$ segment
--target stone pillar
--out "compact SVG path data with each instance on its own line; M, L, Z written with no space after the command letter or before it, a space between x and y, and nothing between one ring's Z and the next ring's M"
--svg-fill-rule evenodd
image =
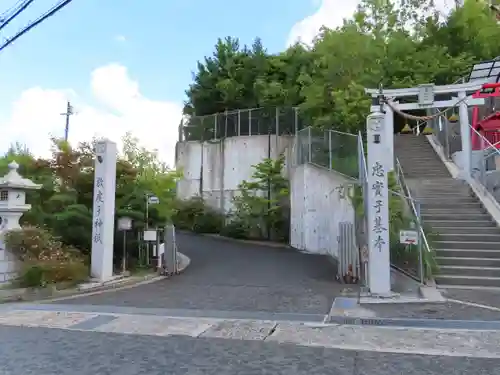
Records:
M93 205L93 218L92 241L91 264L91 276L101 281L106 281L112 278L113 274L113 257L115 206L116 172L117 152L117 148L116 144L108 140L104 140L96 143L95 171L94 182Z
M387 163L388 172L394 171L394 113L391 107L385 104L384 108L385 112L385 131L388 149L387 158ZM395 101L394 104L398 104Z
M368 276L368 285L372 295L389 296L391 293L390 270L389 231L388 181L388 170L387 155L389 151L387 132L387 124L385 115L379 112L373 112L367 118L367 128L368 156L367 160L368 188L368 203L367 207L368 229L368 247L369 251Z
M459 117L461 138L463 159L463 176L465 180L469 180L471 175L471 160L472 156L471 139L471 129L469 125L468 106L466 102L462 101L459 105ZM458 99L461 100L465 99L466 93L463 91L458 93Z

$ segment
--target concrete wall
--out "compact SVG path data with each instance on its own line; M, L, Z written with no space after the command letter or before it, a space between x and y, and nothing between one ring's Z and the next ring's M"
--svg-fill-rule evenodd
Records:
M293 136L256 135L252 136L229 137L222 141L211 141L202 143L194 141L177 143L176 166L183 169L184 177L177 185L177 196L181 199L186 199L200 195L200 181L202 181L202 196L209 205L217 209L223 209L227 212L232 208L232 198L237 194L238 186L243 180L250 180L254 170L252 166L257 164L269 156L275 159L285 152L286 164L285 173L288 177L292 159Z
M339 255L339 248L338 239L340 222L346 222L355 223L355 213L351 201L345 194L353 183L335 172L308 164L304 164L294 168L291 177L291 219L290 242L291 246L304 251L320 254L327 254L338 260Z

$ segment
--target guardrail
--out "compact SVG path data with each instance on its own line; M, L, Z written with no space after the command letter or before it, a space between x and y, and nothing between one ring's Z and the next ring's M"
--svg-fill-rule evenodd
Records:
M479 167L471 167L471 177L473 178L487 191L498 201L496 190L500 189L500 187L495 184L489 184L487 180L487 171L496 171L500 172L497 168L497 158L500 158L500 152L497 148L497 144L493 144L474 128L469 125L470 128L474 134L478 136L481 143L484 148L477 150L470 150L470 152L475 151L481 152L482 154L478 163ZM474 160L473 156L471 154L471 160ZM492 166L492 169L487 167Z
M419 255L419 274L420 282L424 285L426 278L424 267L424 247L426 252L431 253L431 248L428 241L422 224L420 212L420 203L412 197L410 189L407 184L405 179L403 170L398 158L395 158L396 172L396 178L398 183L401 187L403 191L403 196L408 203L413 214L415 218L420 239L418 247Z

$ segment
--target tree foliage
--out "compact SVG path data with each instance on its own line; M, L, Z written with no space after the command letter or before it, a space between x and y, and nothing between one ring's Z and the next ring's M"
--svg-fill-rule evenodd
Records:
M0 158L0 174L7 173L9 162L15 160L20 166L20 174L42 185L41 190L28 192L27 200L33 208L22 217L23 224L46 228L61 242L61 246L77 249L83 256L88 256L91 248L92 218L94 173L94 142L80 144L75 147L64 141L53 138L52 157L47 159L36 158L26 149L18 144L13 145L4 156ZM138 140L127 134L123 140L123 153L118 157L116 173L116 218L127 216L133 218L135 235L128 237L136 242L128 248L133 252L137 246L137 231L143 228L145 223L146 199L147 195L157 195L160 203L149 206L149 227L163 226L171 217L174 204L176 182L179 176L178 172L168 169L155 152L149 151L139 144ZM114 254L121 254L121 235L114 244L119 250Z
M217 40L213 55L198 63L193 82L187 90L187 101L183 112L188 116L200 116L238 109L279 106L283 107L298 106L303 121L314 126L353 132L363 129L370 100L364 93L364 87L376 88L381 84L385 87L406 87L424 83L449 84L465 76L474 62L494 58L500 55L500 27L483 1L468 0L463 7L446 15L439 12L431 0L394 0L390 1L362 0L356 13L341 26L335 29L324 28L310 47L297 44L280 53L270 54L265 48L261 40L257 38L252 46L241 46L238 40L232 37Z

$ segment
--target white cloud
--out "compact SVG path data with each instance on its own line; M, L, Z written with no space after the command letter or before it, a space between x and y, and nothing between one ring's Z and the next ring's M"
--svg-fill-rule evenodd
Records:
M0 124L3 134L0 140L0 150L6 150L10 144L17 141L25 144L36 156L46 156L50 154L50 134L60 137L64 134L64 117L60 114L65 111L68 98L73 103L76 114L72 116L70 121L69 138L71 144L91 140L93 136L107 138L120 144L121 137L129 130L143 145L150 149L157 149L162 159L170 165L174 163L175 146L178 136L178 126L181 118L182 108L181 103L151 100L143 96L140 92L138 83L129 77L126 67L116 64L110 64L94 70L91 75L91 89L96 101L109 109L100 109L83 102L73 90L34 87L24 91L12 106L10 117L6 122Z
M323 26L330 28L334 28L343 24L343 19L350 17L357 8L359 1L357 0L322 0L320 5L316 12L306 17L294 25L291 30L287 41L287 45L291 45L296 42L300 42L310 46L314 38Z
M122 43L126 42L127 39L126 38L124 35L116 35L114 38L114 40L120 43Z
M291 45L297 42L303 43L307 45L312 45L313 40L318 34L322 26L333 29L342 25L344 19L351 17L356 10L360 2L359 0L320 0L318 10L314 13L304 18L293 26L289 34L287 41L287 46ZM437 9L443 12L447 11L454 4L454 0L435 0ZM319 0L311 0L316 4Z

